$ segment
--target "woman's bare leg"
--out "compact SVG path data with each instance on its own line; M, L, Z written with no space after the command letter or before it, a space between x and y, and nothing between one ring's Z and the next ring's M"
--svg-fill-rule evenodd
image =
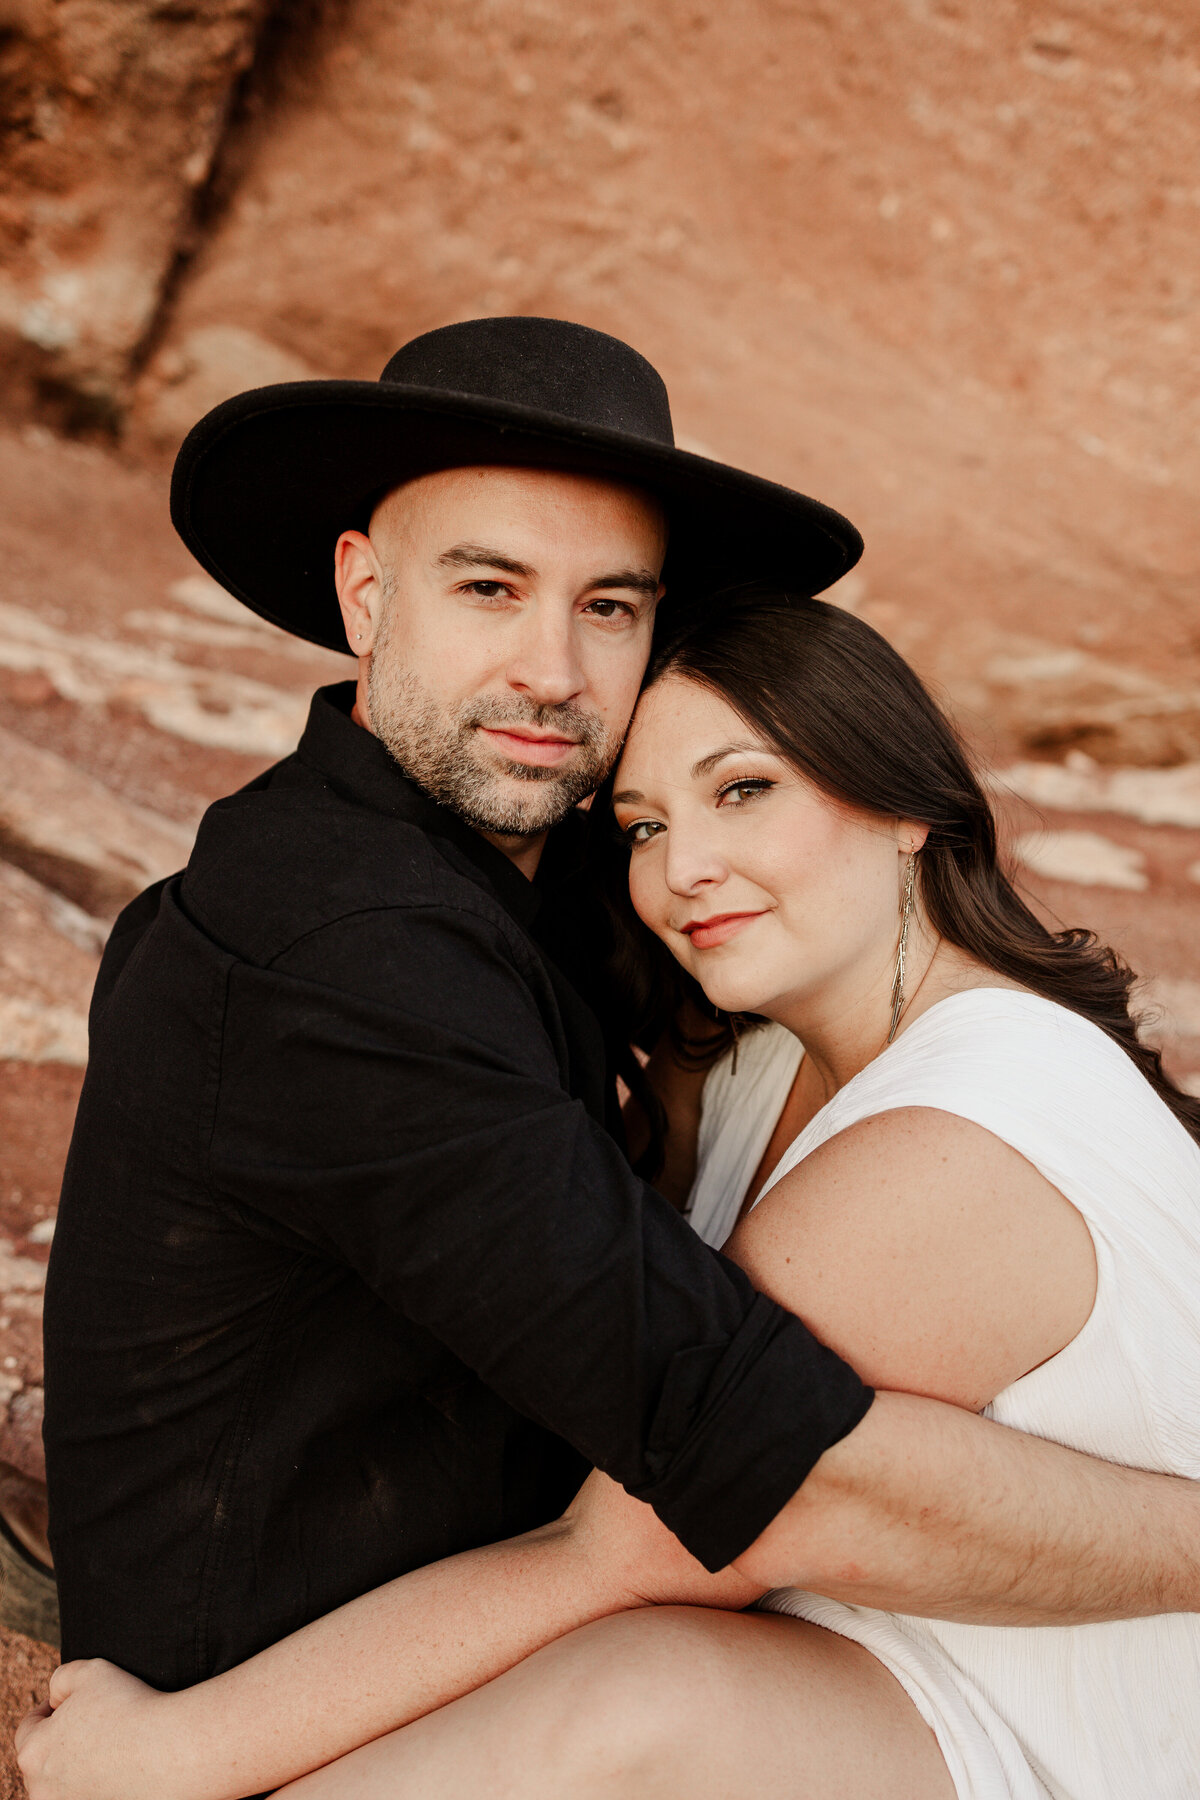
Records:
M932 1734L891 1674L862 1647L805 1622L773 1616L666 1606L607 1618L559 1640L476 1692L278 1791L289 1800L584 1800L746 1800L935 1800L954 1800L954 1787Z

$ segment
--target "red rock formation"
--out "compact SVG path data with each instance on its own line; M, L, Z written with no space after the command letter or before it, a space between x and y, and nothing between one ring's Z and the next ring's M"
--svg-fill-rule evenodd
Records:
M983 619L1103 653L1136 642L1139 659L1175 679L1180 658L1196 669L1194 488L1200 478L1197 188L1188 175L1200 146L1200 45L1189 0L1041 10L1022 0L986 5L858 0L800 6L768 0L526 4L524 0L345 0L238 128L239 183L182 285L163 354L190 356L197 331L231 325L323 372L373 375L404 336L449 318L506 310L567 314L626 335L664 368L681 430L738 460L840 503L864 529L866 604L895 605L939 634ZM1163 741L1137 753L1170 759L1181 751Z
M165 6L153 0L3 0L0 10L0 194L0 361L10 406L29 408L36 394L57 396L68 417L110 419L120 411L130 363L154 322L166 278L188 238L194 196L207 180L237 76L249 64L266 0L197 0L186 6Z
M0 1628L0 1741L7 1751L13 1729L21 1717L44 1698L49 1678L58 1661L57 1652ZM0 1800L24 1800L26 1790L10 1753L0 1755Z

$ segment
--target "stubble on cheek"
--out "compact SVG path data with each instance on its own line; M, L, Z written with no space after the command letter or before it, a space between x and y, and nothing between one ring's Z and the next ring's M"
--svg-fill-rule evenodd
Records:
M441 705L413 672L400 667L389 645L385 618L373 652L368 681L368 701L374 730L404 772L435 799L477 829L512 836L536 836L556 824L601 783L619 752L619 739L610 738L598 716L572 707L546 707L519 699L480 694L449 709ZM579 747L567 768L527 765L497 757L480 739L479 726L508 727L521 724L558 731L577 740Z

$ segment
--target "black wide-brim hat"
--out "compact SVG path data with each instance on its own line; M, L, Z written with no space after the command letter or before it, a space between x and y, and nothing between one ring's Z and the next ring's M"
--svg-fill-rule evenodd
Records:
M342 651L347 647L333 580L333 553L338 536L349 528L366 529L374 505L389 489L414 476L449 467L500 464L581 472L637 484L658 495L669 516L670 538L664 577L669 602L744 579L779 580L794 592L817 593L854 567L863 543L850 521L812 498L675 446L668 396L658 371L624 342L578 324L529 316L468 321L431 331L401 348L377 381L313 380L272 385L236 395L207 414L189 433L177 456L171 490L171 518L188 548L210 574L253 611L299 637Z

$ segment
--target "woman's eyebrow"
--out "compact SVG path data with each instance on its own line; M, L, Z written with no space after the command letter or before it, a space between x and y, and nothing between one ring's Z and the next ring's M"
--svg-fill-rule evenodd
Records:
M721 761L730 756L750 753L761 754L772 754L762 743L745 742L727 744L711 752L693 765L690 772L691 779L701 779L713 770ZM626 803L635 804L644 802L645 796L642 792L632 789L624 789L612 795L611 804Z
M690 772L692 779L700 779L712 772L721 761L730 756L749 753L770 754L761 743L744 742L727 744L712 752L695 763Z

